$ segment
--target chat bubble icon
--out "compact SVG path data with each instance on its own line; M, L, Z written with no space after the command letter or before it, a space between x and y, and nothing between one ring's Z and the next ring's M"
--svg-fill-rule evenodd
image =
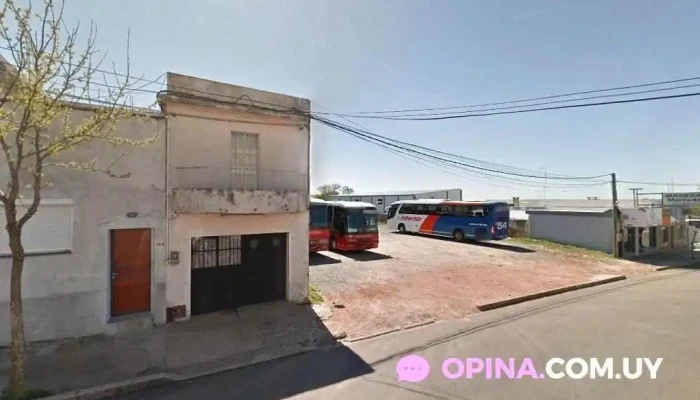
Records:
M427 360L417 355L410 355L402 358L397 362L396 370L399 382L408 382L415 383L423 381L429 374L430 370L430 366Z

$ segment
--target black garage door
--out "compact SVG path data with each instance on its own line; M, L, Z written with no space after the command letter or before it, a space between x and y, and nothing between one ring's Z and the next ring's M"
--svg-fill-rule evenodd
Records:
M240 306L277 300L282 300L286 298L287 233L253 235L200 237L192 239L192 256L191 313L195 315L229 309L234 309Z

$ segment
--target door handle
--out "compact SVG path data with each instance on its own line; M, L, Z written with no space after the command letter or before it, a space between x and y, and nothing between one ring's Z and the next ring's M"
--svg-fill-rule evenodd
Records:
M115 272L112 272L111 275L111 277L113 280L116 279L116 278L119 274Z

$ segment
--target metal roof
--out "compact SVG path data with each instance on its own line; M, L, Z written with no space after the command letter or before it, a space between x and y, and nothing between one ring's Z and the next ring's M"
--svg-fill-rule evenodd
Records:
M401 200L390 203L393 204L397 204L401 203L410 204L434 204L457 205L477 205L500 204L508 204L503 202L495 202L473 201L450 200L446 199L413 199L411 200Z
M375 196L390 196L411 195L415 195L427 193L440 192L450 191L457 190L462 190L459 188L452 188L448 189L419 190L392 191L382 192L372 192L358 193L344 194L334 195L331 197L352 197Z
M593 215L600 216L608 213L612 214L611 212L612 208L571 208L567 209L561 208L553 209L549 208L547 209L526 209L526 214L548 214L571 215Z
M348 208L375 208L377 207L373 204L364 202L354 201L333 201L328 203L335 205L339 205Z

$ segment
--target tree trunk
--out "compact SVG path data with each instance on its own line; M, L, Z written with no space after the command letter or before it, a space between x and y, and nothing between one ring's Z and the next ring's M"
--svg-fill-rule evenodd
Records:
M9 393L17 398L22 398L25 394L24 348L25 348L24 326L22 300L22 278L25 256L25 252L21 242L21 229L16 221L16 214L11 218L7 218L8 222L7 229L9 236L9 244L12 251L11 288L10 304L11 312L11 367Z

